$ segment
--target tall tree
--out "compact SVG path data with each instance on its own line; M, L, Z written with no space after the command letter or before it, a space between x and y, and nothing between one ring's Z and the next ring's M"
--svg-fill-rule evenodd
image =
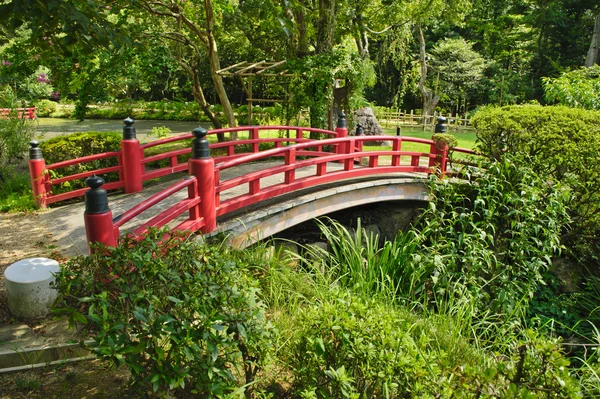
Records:
M199 78L199 61L202 55L202 48L207 55L209 62L212 80L227 120L228 125L232 127L237 125L236 118L223 83L222 77L216 71L221 70L217 44L215 37L215 16L212 0L204 0L202 6L192 2L182 2L154 0L140 0L139 5L151 14L160 18L170 20L170 24L165 25L170 29L157 33L163 37L174 42L178 48L177 53L177 59L183 69L190 77L193 83L193 93L196 100L216 128L221 127L220 121L212 112L206 99ZM182 46L192 55L186 60L183 55ZM199 18L201 14L205 18Z
M584 65L587 67L591 67L595 64L600 64L600 11L597 12L595 19L594 28L591 41L590 47L588 51L587 57Z

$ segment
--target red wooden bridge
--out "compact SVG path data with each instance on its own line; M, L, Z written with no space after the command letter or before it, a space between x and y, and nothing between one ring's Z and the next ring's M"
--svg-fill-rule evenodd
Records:
M132 119L126 119L120 151L104 153L46 165L37 142L31 142L29 165L36 205L40 207L82 196L86 198L84 218L87 242L115 246L122 228L125 224L169 198L187 191L186 196L127 233L140 237L150 228L168 226L175 230L210 233L217 229L217 220L268 200L327 184L344 182L353 179L413 172L422 176L433 173L449 174L450 161L447 146L427 139L395 136L363 136L359 127L355 135L348 135L345 118L342 113L335 131L293 126L252 126L213 130L197 128L190 134L183 134L144 144L137 140ZM123 189L127 194L143 191L143 182L187 170L187 176L114 218L108 204L107 190ZM72 166L110 158L116 159L116 165L55 178L50 177ZM150 148L188 141L193 138L191 147L161 152L147 157L144 153ZM60 193L53 193L54 188L64 183L84 179L88 187ZM223 179L229 170L257 163L265 166L234 177ZM406 151L402 149L403 143L419 143L424 151ZM230 135L229 140L210 143L209 138L218 134ZM374 141L391 143L391 149L370 146ZM454 153L473 155L473 151L461 148L453 148ZM168 160L168 166L148 167L150 163ZM454 164L466 164L471 162L463 156L451 162ZM117 180L106 182L99 176L118 175ZM272 137L274 131L278 132L278 137Z

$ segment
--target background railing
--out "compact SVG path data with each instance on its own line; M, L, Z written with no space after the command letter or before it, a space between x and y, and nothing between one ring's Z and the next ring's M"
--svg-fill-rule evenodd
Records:
M424 130L434 130L437 117L447 117L449 130L465 130L474 129L470 123L470 119L467 114L463 115L448 113L435 113L432 115L422 115L419 110L405 110L389 108L376 107L374 113L381 126L387 128L395 127L399 126L409 128L421 128Z
M17 113L17 117L21 119L36 119L37 115L36 114L36 107L30 107L28 108L13 108L15 109L7 108L0 108L0 118L7 118L12 114Z

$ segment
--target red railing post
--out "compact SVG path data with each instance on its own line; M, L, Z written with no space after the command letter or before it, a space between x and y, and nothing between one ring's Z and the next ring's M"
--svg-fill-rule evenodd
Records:
M434 157L430 157L429 166L432 167L432 166L439 170L441 177L446 173L448 156L448 144L440 141L436 142L435 137L432 137L433 142L430 147L431 154L436 156ZM436 126L435 124L434 134L443 133L447 133L447 118L440 116L438 116Z
M46 167L42 152L39 146L39 142L34 140L30 141L29 156L29 163L30 179L36 208L46 208L46 198L47 194L46 189Z
M192 145L192 156L189 161L189 173L197 178L198 195L201 200L199 207L201 216L204 218L204 227L201 228L202 233L210 233L216 229L216 218L215 195L216 191L215 182L215 165L214 160L210 155L209 144L206 138L207 130L199 127L192 131L195 138Z
M139 141L136 137L136 132L133 126L134 120L128 117L122 121L125 125L123 128L123 138L121 142L121 152L123 171L124 184L126 193L133 193L142 191L142 177L143 165L142 167L143 150L140 145Z
M357 123L356 127L355 136L358 137L362 136L364 135L364 131L363 127L361 123ZM357 144L356 150L360 152L362 152L363 148L363 142L361 141L360 140Z
M85 206L84 219L86 235L90 254L95 251L92 247L93 244L102 244L109 247L116 247L118 235L118 228L115 229L112 218L112 212L109 208L106 190L101 188L105 181L100 177L94 175L87 178L85 182L90 189L85 192Z
M348 130L344 112L339 112L338 119L335 131L338 138L344 138L348 136ZM341 143L337 145L337 149L336 154L342 154L346 153L345 148L346 144Z

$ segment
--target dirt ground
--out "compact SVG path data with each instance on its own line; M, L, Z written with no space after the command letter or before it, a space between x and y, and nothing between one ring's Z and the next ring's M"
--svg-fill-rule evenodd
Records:
M0 325L12 322L8 308L4 279L4 272L8 266L22 259L34 257L46 257L58 260L60 262L63 258L53 239L52 234L41 221L38 214L34 213L25 214L21 213L16 214L0 213Z
M25 398L58 398L62 399L79 398L114 398L119 397L123 399L147 397L147 393L130 391L128 383L129 376L127 371L110 369L107 364L99 361L85 361L47 367L40 369L21 372L0 374L0 399ZM39 215L35 213L23 214L12 214L0 213L0 325L22 322L11 317L8 307L4 282L4 270L14 262L28 257L48 257L62 262L64 259L56 245L52 234L40 221Z

